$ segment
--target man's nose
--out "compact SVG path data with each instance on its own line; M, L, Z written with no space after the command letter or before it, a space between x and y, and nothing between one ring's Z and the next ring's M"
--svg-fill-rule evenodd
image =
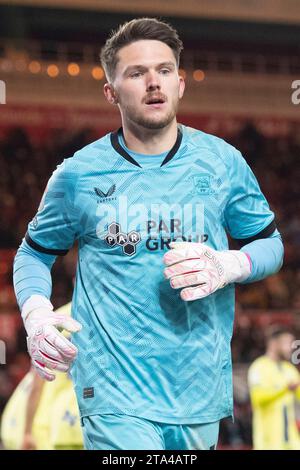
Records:
M146 86L147 92L152 91L156 91L154 90L160 89L160 83L159 78L156 73L151 73L147 74L147 79Z

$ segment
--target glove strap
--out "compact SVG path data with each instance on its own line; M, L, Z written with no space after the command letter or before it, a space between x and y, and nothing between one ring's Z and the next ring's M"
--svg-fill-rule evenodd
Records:
M53 306L50 301L50 300L45 297L41 295L36 294L31 296L25 301L25 302L22 309L21 314L23 321L25 321L30 313L34 310L38 308L46 308L52 310L53 310Z
M239 273L234 280L234 282L242 282L248 278L251 273L252 267L251 259L249 255L246 253L240 250L230 250L229 253L235 257L238 269L237 272Z

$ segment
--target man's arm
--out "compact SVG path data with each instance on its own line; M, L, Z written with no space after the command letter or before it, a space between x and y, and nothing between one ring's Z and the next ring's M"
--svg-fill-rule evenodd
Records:
M294 366L295 378L294 383L290 385L290 390L294 392L296 400L299 401L300 401L300 374L296 366Z
M36 445L32 432L32 426L35 415L40 399L45 381L33 370L33 374L34 374L30 392L27 400L25 414L25 422L23 442L20 450L36 450Z
M24 239L18 251L14 260L14 270L13 277L15 293L19 307L21 311L27 299L28 299L33 295L40 295L50 300L52 290L52 286L51 269L56 259L56 255L46 254L35 250L29 246L25 239Z
M287 393L289 392L289 388L287 386L282 388L278 389L275 390L266 386L263 386L257 385L250 388L251 403L252 401L253 406L265 406L270 404L283 396Z
M267 375L265 366L258 366L254 364L250 368L248 374L248 382L250 393L251 401L253 406L265 406L270 404L283 396L287 393L292 392L297 396L298 391L300 391L299 382L297 383L296 381L288 383L279 388L274 388L274 386L270 386L268 383Z
M248 255L251 262L251 272L247 279L241 283L249 283L261 280L269 276L278 272L282 266L283 262L284 249L281 237L279 232L276 229L268 238L262 239L258 239L244 245L241 249L241 251Z
M297 382L293 382L289 384L288 389L293 392L295 397L297 401L300 401L300 384L298 380Z
M172 243L170 251L165 254L164 261L167 266L165 270L165 277L170 280L171 287L182 289L180 294L183 300L190 301L200 299L209 295L231 283L245 283L257 281L277 272L282 265L283 255L283 245L274 221L274 217L253 173L239 152L231 146L224 143L221 157L228 170L228 183L230 187L227 202L221 217L221 222L228 233L244 247L240 250L228 250L218 251L201 243Z
M81 325L75 320L68 316L53 312L53 307L49 299L51 292L51 275L50 270L55 259L54 255L47 255L32 248L24 240L16 255L14 266L14 286L25 328L28 335L27 340L28 352L31 357L33 365L42 378L50 381L55 379L54 370L65 372L69 371L70 365L77 355L77 348L58 331L63 329L72 332L76 332L81 329Z
M77 348L58 331L64 329L70 332L80 331L81 325L70 317L54 312L50 299L52 287L51 276L51 268L57 255L64 255L71 248L81 229L80 218L80 212L75 206L76 182L77 176L72 169L71 163L66 160L55 171L49 181L36 215L28 226L28 231L22 244L17 253L14 264L14 285L24 324L28 336L27 340L28 350L32 360L32 364L40 375L47 380L55 380L55 375L52 371L56 370L66 372L69 368L77 353Z
M282 265L283 253L283 247L279 233L275 233L269 238L260 240L259 239L245 245L242 250L232 250L216 251L205 245L200 243L176 242L171 244L171 250L165 254L164 261L167 266L165 270L165 277L170 280L170 283L173 288L182 289L180 294L183 300L189 301L203 298L228 284L236 282L241 283L245 283L257 281L277 272Z
M280 235L276 227L275 216L261 190L258 182L252 171L239 151L229 145L229 152L227 156L228 168L230 178L231 188L224 212L224 225L231 237L237 241L241 248L241 251L247 254L251 262L251 273L244 281L238 281L248 283L261 280L279 271L282 265L284 249Z

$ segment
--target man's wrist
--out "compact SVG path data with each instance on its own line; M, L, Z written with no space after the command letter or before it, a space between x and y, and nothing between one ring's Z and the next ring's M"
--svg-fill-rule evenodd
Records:
M37 309L40 308L46 308L50 310L53 310L53 306L49 299L48 299L44 296L36 294L35 294L31 296L25 301L25 302L22 308L21 315L24 322L28 317L28 316L32 311Z
M246 280L250 276L251 272L251 260L248 255L244 252L240 250L229 250L223 252L225 256L229 256L228 260L228 264L226 264L228 280L228 283L233 282L242 282Z

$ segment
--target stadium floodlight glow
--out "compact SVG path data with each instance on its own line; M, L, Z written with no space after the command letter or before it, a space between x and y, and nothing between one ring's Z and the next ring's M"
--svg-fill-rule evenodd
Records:
M52 78L56 78L59 74L59 68L54 64L52 64L47 67L47 74Z
M23 59L18 59L15 63L15 68L18 72L22 72L26 70L26 61Z
M198 82L200 82L204 80L205 76L205 74L203 70L198 69L193 72L193 79Z
M102 67L97 66L92 69L92 75L95 80L102 80L104 77L104 72L102 68Z
M7 59L3 59L0 63L0 70L7 73L7 72L11 72L13 68L13 64L12 64L11 60Z
M31 61L28 66L29 71L34 74L36 74L40 72L41 70L41 64L37 61Z
M180 68L178 72L181 77L185 80L187 76L187 74L185 70Z
M71 64L68 64L67 70L69 74L69 75L74 76L80 75L79 74L80 72L80 68L78 64L74 63L69 63Z

